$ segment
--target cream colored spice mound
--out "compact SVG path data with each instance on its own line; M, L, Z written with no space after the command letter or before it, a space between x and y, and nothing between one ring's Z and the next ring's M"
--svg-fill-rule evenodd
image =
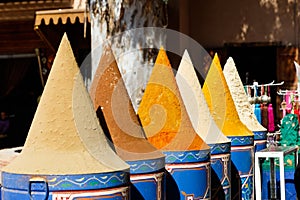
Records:
M241 121L252 131L266 131L266 127L265 129L258 121L255 116L246 94L241 80L232 57L229 57L224 67L223 72L228 86L232 97L239 116Z
M88 93L85 87L71 48L70 44L65 33L63 37L60 45L45 87L29 131L23 150L19 156L13 160L10 164L3 168L3 171L11 173L56 175L75 174L87 174L120 171L128 171L129 167L125 162L118 157L110 147L99 124Z
M217 126L211 115L203 94L200 83L197 76L193 65L187 50L185 50L180 63L176 76L176 80L183 100L187 111L193 126L196 131L201 138L208 144L212 144L228 142L230 141L221 131Z

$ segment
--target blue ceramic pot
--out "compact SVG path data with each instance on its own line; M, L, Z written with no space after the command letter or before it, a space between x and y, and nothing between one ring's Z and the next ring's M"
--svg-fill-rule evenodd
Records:
M221 199L230 200L231 198L231 168L230 151L231 143L230 142L226 143L208 144L211 148L211 195L212 199Z
M26 200L37 199L41 200L64 199L74 199L78 198L89 199L99 199L120 200L129 199L129 172L117 172L94 174L70 175L33 175L19 174L3 172L2 175L2 189L1 191L2 199L19 199Z
M166 200L172 200L176 199L181 200L192 199L196 200L201 199L210 199L211 192L210 191L210 149L206 150L190 151L167 151L163 152L166 156L166 194Z
M254 156L254 136L237 136L233 137L228 137L231 141L231 181L232 185L231 192L231 199L253 199L254 196L253 191L253 178Z

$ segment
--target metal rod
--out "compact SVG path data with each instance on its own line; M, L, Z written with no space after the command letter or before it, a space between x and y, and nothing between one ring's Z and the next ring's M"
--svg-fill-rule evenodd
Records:
M89 12L88 9L88 0L86 0L85 4L84 19L84 38L86 38L87 24L87 13Z
M39 69L39 73L42 86L44 87L45 85L43 76L42 71L42 67L40 57L39 49L37 47L35 50L38 62Z
M276 176L275 171L274 158L270 158L270 198L273 199L277 199L276 188Z
M267 86L277 86L285 84L284 83L284 81L282 81L278 83L274 83L274 81L271 82L266 84L255 84L255 83L252 85L245 85L245 87L247 87L252 88L252 89L256 87Z
M297 90L281 90L277 91L278 96L279 95L282 95L291 94L295 96L299 96L300 95Z
M33 54L14 54L0 55L0 59L4 59L19 58L28 58L35 57L36 55L32 53Z

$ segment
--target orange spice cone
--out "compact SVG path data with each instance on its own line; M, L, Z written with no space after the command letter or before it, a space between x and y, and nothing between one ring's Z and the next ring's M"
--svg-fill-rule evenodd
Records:
M172 69L172 68L165 51L162 47L159 52L151 75L145 90L145 92L138 110L138 114L145 131L147 137L150 142L159 149L161 149L166 156L166 168L169 173L167 176L167 189L166 193L168 199L184 199L192 196L195 198L210 198L209 169L209 156L210 148L195 131L192 125L180 95ZM197 189L192 186L198 187Z
M172 69L171 65L167 57L165 50L161 48L158 55L150 77L143 97L138 110L138 114L140 118L146 134L150 142L159 149L163 150L178 151L193 150L210 149L198 134L194 130L180 95Z

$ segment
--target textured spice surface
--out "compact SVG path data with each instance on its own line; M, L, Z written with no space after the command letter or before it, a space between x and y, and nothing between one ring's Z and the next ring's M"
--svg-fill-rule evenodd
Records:
M149 141L159 149L172 151L193 150L208 149L209 147L195 131L191 123L180 95L172 69L165 50L161 48L158 55L151 75L145 90L145 92L138 110L138 114L144 128Z
M221 131L216 124L211 115L203 94L201 86L196 74L195 69L193 65L187 50L183 54L176 76L176 80L183 100L193 126L196 131L207 144L211 144L229 142L229 140Z
M232 97L239 116L241 121L252 131L267 131L258 121L256 118L249 102L246 94L241 80L235 65L234 61L230 56L224 66L223 72L230 92L230 93Z
M127 161L132 160L140 160L162 158L165 156L153 146L149 142L145 137L144 131L132 106L131 102L124 83L120 73L113 53L109 47L106 47L96 72L90 91L91 97L94 103L94 108L99 111L100 108L103 114L113 142L117 152L120 157Z
M2 170L13 173L30 174L86 174L129 170L129 166L115 154L107 142L94 111L93 106L88 93L86 90L69 42L65 33L63 37L53 64L47 83L45 87L28 134L24 147L20 155Z
M226 136L252 136L253 134L241 121L239 117L236 109L231 95L222 70L217 54L214 57L206 78L202 90L206 100L211 113L215 121L218 126Z

